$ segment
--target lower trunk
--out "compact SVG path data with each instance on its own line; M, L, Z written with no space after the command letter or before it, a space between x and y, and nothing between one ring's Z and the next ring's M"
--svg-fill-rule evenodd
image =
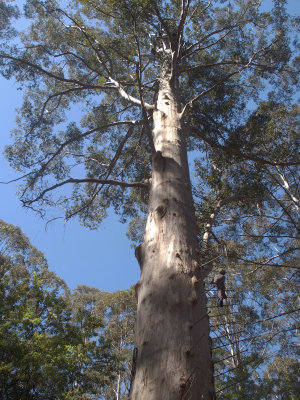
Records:
M202 273L198 263L197 229L192 197L184 134L179 117L176 94L167 81L161 84L158 98L157 109L154 113L154 125L153 138L156 151L152 165L152 178L147 225L143 244L137 248L136 254L141 268L141 279L137 285L138 307L136 327L135 374L131 392L131 400L211 400L215 398L214 391L209 332L209 326Z

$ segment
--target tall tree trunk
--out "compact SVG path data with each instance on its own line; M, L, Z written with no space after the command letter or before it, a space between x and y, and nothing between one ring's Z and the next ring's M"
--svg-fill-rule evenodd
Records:
M148 215L144 243L137 248L136 253L141 269L141 278L137 286L138 306L136 329L136 346L135 375L131 392L131 400L211 400L215 398L214 391L209 332L209 325L206 307L206 299L202 274L198 262L197 229L190 182L184 131L180 120L176 90L167 79L161 81L156 109L153 116L154 120L153 140L156 152L152 164L152 177Z

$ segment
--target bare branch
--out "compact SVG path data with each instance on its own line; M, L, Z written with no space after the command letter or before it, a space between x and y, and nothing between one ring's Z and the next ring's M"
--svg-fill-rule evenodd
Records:
M27 49L36 48L41 48L49 55L55 58L57 58L67 56L71 56L78 60L82 62L82 64L90 70L94 72L98 75L99 75L99 71L95 69L88 64L86 60L77 54L71 51L66 51L62 53L58 53L56 54L51 52L46 46L39 44L37 45L32 46L28 46L24 47Z
M41 176L46 169L53 160L62 152L64 148L73 142L76 141L80 140L98 131L103 129L107 129L111 127L123 125L130 125L134 126L139 122L135 121L118 121L99 127L97 127L86 132L82 133L82 134L71 138L62 144L47 162L43 164L39 171L37 171L35 178L33 183L37 180L39 176Z
M215 141L207 137L197 129L191 126L189 128L200 138L210 145L212 147L218 148L228 153L240 158L252 161L259 163L264 164L275 166L285 166L300 165L300 161L296 162L273 162L257 156L250 154L245 154L238 150L222 145Z
M75 79L69 79L55 74L51 72L46 70L40 66L29 61L24 59L20 59L16 57L4 53L0 53L0 58L7 59L15 62L19 64L27 66L32 68L44 75L48 76L58 81L68 83L72 83L77 85L82 88L89 89L98 89L105 90L109 89L107 86L97 85L82 82Z
M203 42L209 38L209 37L214 36L214 35L222 32L227 29L228 29L227 27L223 27L223 28L218 29L206 35L206 36L196 43L194 43L187 48L185 54L185 56L189 56L193 53L188 53L197 46L202 42ZM197 51L199 50L196 50L193 52Z
M259 269L264 267L270 265L270 261L283 256L287 254L295 251L300 250L299 246L294 248L290 248L285 251L284 251L269 258L263 262L260 263L256 262L255 263L255 264L259 264L259 266L253 270L247 273L246 274L246 275L250 275L254 273ZM277 264L272 264L273 266ZM243 261L245 261L244 258ZM253 263L252 261L251 263Z
M287 208L280 199L279 199L275 196L274 195L273 191L272 193L267 187L267 190L271 197L277 202L284 212L288 217L289 218L291 223L293 224L295 228L299 235L300 232L300 229L299 229L297 221L295 221L293 217ZM279 164L278 164L276 165L281 165Z
M78 91L85 90L89 89L87 88L79 87L75 88L77 87L73 88L72 88L59 92L55 93L49 96L45 102L44 103L42 110L40 114L40 118L44 117L43 116L48 103L50 101L56 97L62 97L63 95ZM54 109L50 110L53 111L53 110Z
M237 70L236 70L229 74L206 90L204 90L199 94L188 102L183 108L182 112L180 113L180 117L182 118L187 107L192 107L194 102L195 102L201 97L206 94L210 92L214 89L221 84L225 82L233 76L239 74L253 64L253 60L257 58L259 58L264 55L269 48L273 46L273 44L278 40L277 36L269 45L260 49L253 53L252 57L250 58L248 62L242 65L242 67ZM259 53L264 52L261 54ZM214 65L213 63L212 66Z
M107 52L96 38L90 36L87 32L84 26L80 26L74 18L73 18L63 10L59 8L55 8L50 11L56 12L55 11L61 12L60 13L62 14L71 21L73 22L74 26L66 26L68 29L68 27L72 27L78 29L84 36L88 41L91 47L94 51L96 55L98 61L104 68L106 70L107 74L111 74L113 70L113 64ZM94 45L91 40L93 40L101 50L109 63L110 67L110 71L106 66L105 62L102 58L98 50ZM61 20L60 22L64 24Z
M180 118L182 118L187 107L192 107L194 102L195 102L201 97L206 94L210 92L214 89L221 84L225 82L233 76L239 74L244 70L249 67L254 59L258 53L259 52L255 52L248 62L248 63L244 65L239 69L229 74L209 88L205 90L204 90L198 95L192 99L184 106L182 111L180 114Z
M193 18L195 13L196 13L197 10L201 3L196 2L196 4L188 20L186 25L188 25ZM202 10L201 14L203 14L211 5L211 0L209 0L208 5Z
M211 68L216 67L228 65L232 65L247 66L256 67L269 70L274 71L275 68L270 65L259 64L252 62L251 65L248 65L249 64L244 62L238 61L222 61L218 62L209 64L201 64L185 67L181 67L178 72L186 73L193 72L199 69Z
M132 135L134 128L135 124L131 125L127 133L120 143L116 152L112 160L111 161L107 170L102 176L106 175L104 179L107 179L112 171L116 163L119 158L124 147L124 146L131 135Z
M103 179L93 178L86 177L81 179L70 178L64 181L58 183L42 191L39 196L29 201L23 201L24 203L29 205L42 199L46 193L54 190L60 187L70 183L80 184L81 183L93 183L105 185L109 185L125 187L131 187L148 188L150 184L143 182L127 182L116 180Z
M283 170L281 170L277 165L276 169L282 181L282 183L277 179L276 175L267 170L267 172L272 179L282 188L294 204L294 208L299 212L300 212L300 201L295 195L292 191L289 183L288 180L285 175Z
M181 50L183 42L182 41L183 33L186 20L190 5L190 0L181 0L181 12L180 19L177 31L177 34L175 46L175 53L173 59L173 70L175 66Z
M0 184L8 184L19 181L23 179L33 173L31 172L28 173L23 175L17 178L7 181L0 181Z

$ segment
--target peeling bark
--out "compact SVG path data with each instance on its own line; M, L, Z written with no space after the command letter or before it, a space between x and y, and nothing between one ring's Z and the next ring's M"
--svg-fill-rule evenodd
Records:
M154 129L152 134L155 150L152 162L152 174L147 225L143 244L136 249L136 255L141 268L141 278L138 284L138 306L136 328L136 370L131 392L131 400L177 400L181 399L196 400L211 400L215 398L213 380L213 369L211 358L208 318L206 308L206 299L202 272L198 262L197 228L192 198L184 130L181 124L177 97L175 87L166 79L161 81L156 109L153 113Z

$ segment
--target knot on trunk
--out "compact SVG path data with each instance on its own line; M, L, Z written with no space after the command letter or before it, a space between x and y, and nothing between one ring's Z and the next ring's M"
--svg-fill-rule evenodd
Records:
M157 150L153 157L153 169L157 171L164 171L165 169L165 159L162 155L162 152Z
M155 213L161 220L164 217L167 212L168 207L169 205L169 201L168 199L164 199L162 204L157 207L156 206Z
M139 280L134 286L135 292L135 296L137 301L138 301L138 297L139 291L141 284L141 283Z
M144 257L144 249L143 247L144 243L140 244L140 245L136 247L135 252L135 257L136 257L139 264L141 270L142 270Z
M199 283L198 279L195 277L197 276L193 276L192 279L192 284L194 287L198 285Z

